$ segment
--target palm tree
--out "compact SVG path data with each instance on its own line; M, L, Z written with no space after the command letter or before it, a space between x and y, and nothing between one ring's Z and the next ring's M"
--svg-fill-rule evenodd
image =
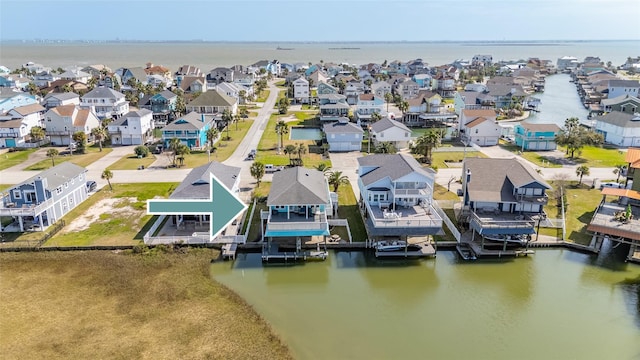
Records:
M247 99L247 94L245 90L240 90L238 94L239 99L241 104L245 104Z
M284 121L283 120L279 120L276 124L275 129L276 134L280 135L279 136L278 153L279 153L283 145L283 139L284 135L289 133L289 128L288 124Z
M102 174L101 177L103 179L107 180L110 190L113 190L112 185L110 181L113 177L113 173L109 169L105 169Z
M378 112L373 112L371 115L371 122L375 123L376 122L382 119L382 115Z
M180 143L175 150L175 153L180 161L180 165L183 165L184 163L184 155L186 155L190 153L190 149L186 144Z
M47 149L46 156L51 158L52 162L52 166L55 166L55 157L59 155L59 151L58 150L54 148Z
M616 182L619 182L619 179L626 169L626 165L622 164L618 164L620 165L616 165L613 171L614 174L618 176L617 177Z
M287 144L289 145L285 146L284 151L285 154L289 155L290 165L291 163L291 156L296 153L297 149L295 145L291 144Z
M45 137L45 132L43 128L39 126L35 126L31 128L30 133L31 139L36 142L38 142L44 139Z
M375 150L376 153L393 154L397 153L397 150L394 145L390 142L382 142L377 145L377 146Z
M422 135L417 139L413 149L415 153L421 154L423 157L423 161L431 163L432 159L432 155L433 149L438 148L441 144L441 133L435 131L431 131Z
M233 120L233 116L232 112L228 109L223 110L222 119L224 122L226 127L227 135L227 140L230 140L229 129L230 131L229 126L230 124Z
M387 105L387 113L389 110L389 103L393 101L393 96L390 92L386 92L384 96L385 101Z
M320 163L319 165L315 166L315 169L324 173L326 173L331 167L326 164L326 163Z
M99 144L100 152L102 152L103 148L103 141L108 137L108 133L105 127L101 126L91 129L91 133L94 138Z
M249 117L249 110L245 107L241 107L240 110L240 117L244 119Z
M206 137L210 148L213 148L215 139L218 137L219 133L218 129L215 126L210 128L206 131Z
M236 127L236 131L238 131L238 122L240 121L241 117L241 116L238 112L233 118L233 122L234 122Z
M264 164L260 162L256 161L251 165L250 170L251 176L254 177L257 181L257 186L260 186L261 178L264 176L265 170Z
M331 171L327 173L327 181L329 185L333 186L333 192L337 192L340 185L343 184L349 184L349 178L340 171Z
M398 108L402 113L404 115L406 111L407 111L409 107L409 104L405 99L398 104Z
M577 176L579 176L579 186L582 182L582 179L584 175L589 176L590 172L590 171L589 167L585 165L580 165L582 166L577 167L576 172Z
M307 146L303 143L299 143L296 148L296 152L298 156L298 161L299 165L302 165L302 155L306 154L307 152Z
M168 149L173 152L173 164L175 167L176 163L176 161L177 151L180 144L181 146L181 142L180 139L176 138L171 138L169 141L168 145Z

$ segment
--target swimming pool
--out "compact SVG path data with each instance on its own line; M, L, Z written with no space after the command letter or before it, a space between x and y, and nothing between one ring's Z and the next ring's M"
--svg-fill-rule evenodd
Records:
M312 128L294 127L290 129L290 140L318 140L322 139L322 131L318 128Z

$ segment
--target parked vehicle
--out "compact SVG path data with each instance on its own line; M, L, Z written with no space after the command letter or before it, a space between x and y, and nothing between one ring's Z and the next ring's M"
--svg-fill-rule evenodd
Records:
M88 192L92 192L96 191L97 187L97 183L94 181L88 181L87 180L86 185Z
M280 171L284 169L284 166L275 166L272 164L266 164L265 167L265 173L268 173Z

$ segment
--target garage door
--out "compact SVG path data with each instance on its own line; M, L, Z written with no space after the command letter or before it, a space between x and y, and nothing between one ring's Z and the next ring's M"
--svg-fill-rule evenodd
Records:
M529 141L527 145L528 149L532 150L536 150L539 149L538 144L539 146L538 142L534 141Z
M547 150L547 142L540 142L539 145L539 150Z
M331 143L330 146L330 150L334 152L338 152L349 151L349 143L339 142L335 142L337 143Z

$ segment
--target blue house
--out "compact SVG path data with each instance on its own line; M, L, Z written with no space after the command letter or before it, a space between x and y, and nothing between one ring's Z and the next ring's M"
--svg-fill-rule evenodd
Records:
M0 113L4 113L8 111L17 107L34 104L38 103L37 102L35 96L22 92L16 92L9 88L0 88Z
M13 232L20 232L38 230L42 231L87 199L88 191L86 184L86 169L70 162L64 162L24 181L4 191L0 208L0 218L5 219L10 217L13 221L7 226L2 229L4 221L0 221L0 231Z
M162 121L166 122L170 120L172 115L175 110L178 96L169 90L165 90L154 95L146 96L141 99L139 105L141 108L151 110L153 113L153 119L156 121Z
M183 143L192 148L200 148L205 146L207 141L206 134L208 129L214 126L214 122L213 117L202 114L192 112L179 118L175 121L169 124L162 129L162 138L165 148L168 148L169 142L172 138L178 138Z
M528 150L555 150L557 146L555 139L561 130L556 124L549 124L521 122L514 127L516 145L523 151Z

